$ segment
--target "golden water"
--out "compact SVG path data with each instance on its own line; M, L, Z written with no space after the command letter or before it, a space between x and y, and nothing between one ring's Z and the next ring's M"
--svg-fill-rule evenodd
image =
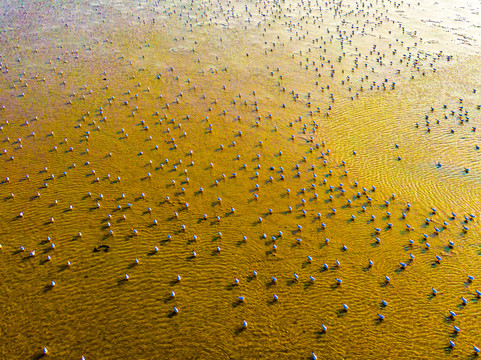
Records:
M479 161L480 92L479 47L481 23L478 2L341 2L151 2L42 1L26 3L11 0L1 3L0 150L0 215L0 311L0 359L40 359L44 345L53 359L206 359L310 358L312 353L325 359L432 358L473 358L473 346L481 346L478 318L481 312L475 290L481 277L479 231L481 165ZM110 251L93 251L101 244L110 246ZM450 320L449 309L458 314ZM453 325L462 329L456 336Z

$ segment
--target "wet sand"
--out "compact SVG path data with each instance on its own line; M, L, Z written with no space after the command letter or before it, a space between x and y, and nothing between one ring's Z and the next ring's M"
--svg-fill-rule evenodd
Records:
M481 28L478 3L427 2L191 2L38 2L27 4L9 0L0 5L0 109L0 215L0 262L1 358L8 359L55 359L192 359L285 359L474 358L480 345L478 280L481 276L479 234L481 88L479 47Z

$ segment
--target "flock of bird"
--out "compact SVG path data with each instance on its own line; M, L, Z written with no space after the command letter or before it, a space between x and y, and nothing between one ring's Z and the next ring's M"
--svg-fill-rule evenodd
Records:
M460 298L456 311L446 308L438 319L447 352L455 351L457 335L461 332L457 316L477 306L481 293L476 287L477 268L456 279L466 290L463 296L454 295L441 279L450 273L442 267L457 266L457 258L478 233L476 212L457 213L443 205L421 204L403 195L403 188L384 188L363 178L362 169L351 168L350 156L363 156L356 151L342 155L325 142L324 123L331 121L335 109L349 108L351 102L410 86L410 82L438 76L439 71L448 71L457 58L438 49L394 15L401 9L407 11L414 5L389 1L344 3L311 1L296 3L261 2L249 3L215 2L167 3L147 1L111 17L102 14L103 4L95 5L92 17L102 22L102 36L88 44L74 37L82 23L73 17L61 22L60 33L66 43L80 45L79 49L46 39L40 44L18 43L12 38L0 58L1 184L3 225L0 238L3 259L9 258L4 276L26 262L37 269L57 264L62 270L37 271L44 275L29 279L46 298L63 290L66 281L76 282L75 269L88 267L79 258L88 253L98 263L107 253L115 258L115 275L110 279L121 293L149 275L147 268L157 257L164 259L167 288L163 305L166 321L174 323L193 310L188 305L198 300L186 292L184 270L194 262L220 271L224 290L212 290L209 297L231 297L232 312L238 314L234 331L239 337L260 325L253 312L245 311L254 296L263 298L270 307L290 302L288 291L311 291L322 287L341 294L364 275L367 285L378 284L384 297L375 299L373 307L365 305L372 297L356 290L358 300L331 304L330 295L316 300L339 317L320 320L313 331L322 342L334 326L364 306L373 327L387 325L393 312L390 297L402 297L402 287L408 287L413 273L439 271L441 275L422 279L432 290L417 295L431 300L436 297ZM455 107L432 108L414 126L431 134L442 121L463 126L467 123L475 134L479 106L465 105L461 97ZM133 33L116 37L115 16L122 18ZM55 343L44 345L37 357L55 355ZM215 273L199 269L196 276L219 281ZM315 346L296 356L318 358ZM382 151L402 152L403 140ZM468 176L471 164L464 162L462 171ZM265 285L265 290L252 290L257 282ZM60 21L42 15L45 23ZM170 40L158 39L158 34L168 34ZM481 351L472 343L473 355Z

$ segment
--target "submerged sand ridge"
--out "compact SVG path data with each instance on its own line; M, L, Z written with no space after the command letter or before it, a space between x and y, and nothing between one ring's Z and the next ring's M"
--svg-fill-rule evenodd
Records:
M1 213L0 234L2 322L1 358L41 358L45 352L52 358L292 358L471 357L480 345L476 321L478 314L479 236L479 77L477 3L461 7L448 3L363 2L113 2L59 2L3 3L0 69Z

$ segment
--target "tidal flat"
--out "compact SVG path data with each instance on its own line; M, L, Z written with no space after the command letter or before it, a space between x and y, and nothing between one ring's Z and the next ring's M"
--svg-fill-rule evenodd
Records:
M281 1L125 1L29 1L7 0L0 3L0 122L0 359L475 359L480 350L481 244L480 240L481 22L479 1Z

